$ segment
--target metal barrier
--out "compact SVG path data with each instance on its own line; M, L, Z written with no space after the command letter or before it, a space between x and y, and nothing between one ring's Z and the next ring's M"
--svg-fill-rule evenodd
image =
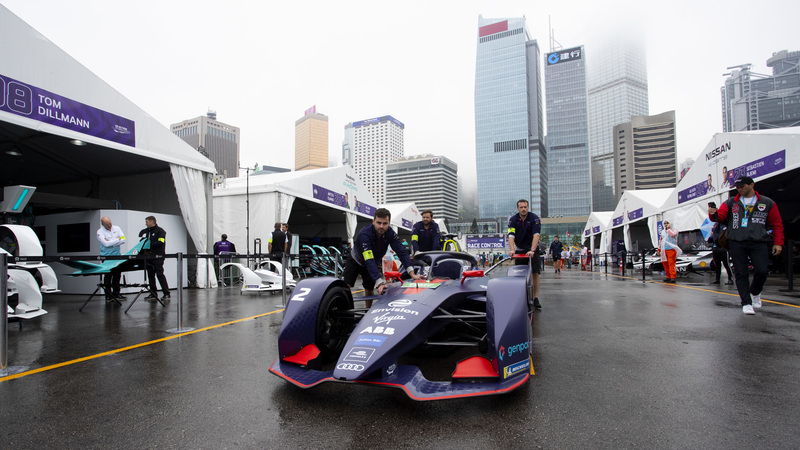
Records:
M7 370L8 352L7 344L8 338L8 312L7 277L8 279L7 268L7 257L6 253L0 253L0 291L2 291L2 302L0 302L0 307L2 311L0 314L0 375L5 375Z
M0 301L0 307L3 311L0 314L0 377L14 374L28 370L28 367L22 366L16 366L12 367L8 366L8 296L7 292L8 286L7 282L8 278L8 256L5 252L0 255L0 293L2 293L2 301Z
M782 292L793 292L793 275L794 257L793 250L794 242L791 240L786 240L785 243L784 249L786 249L784 253L787 261L786 274L788 285L787 289L783 290L783 289L779 290Z
M643 248L641 252L642 273L642 282L645 283L646 281L645 275L646 273L646 269L645 258L646 252Z
M179 285L177 288L177 299L178 303L177 306L178 324L177 328L169 329L165 332L172 333L180 333L194 330L194 328L188 327L183 327L182 316L183 318L182 309L183 297L182 293L183 289L182 287L183 273L183 254L179 252L177 255L177 276Z

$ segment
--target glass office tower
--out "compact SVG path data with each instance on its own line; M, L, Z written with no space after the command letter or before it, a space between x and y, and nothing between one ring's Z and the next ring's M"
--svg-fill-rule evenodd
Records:
M767 61L767 66L773 69L772 77L751 72L751 63L738 66L729 75L721 89L722 103L723 131L730 132L800 126L800 51L784 51L774 53Z
M641 40L627 34L621 34L592 51L592 58L587 65L589 89L589 137L592 168L593 211L613 211L617 204L614 189L614 144L612 136L614 126L631 121L631 116L649 116L649 107L646 60L645 51Z
M590 167L586 68L584 49L582 46L551 52L545 56L545 86L547 110L548 195L548 209L550 217L562 216L567 217L588 216L592 210L591 171Z
M525 25L525 18L487 19L479 16L476 68L475 103L476 156L479 215L484 218L507 217L516 212L516 200L529 199L531 211L543 217L547 217L547 163L543 135L543 120L541 82L539 66L540 53L537 41L531 39Z

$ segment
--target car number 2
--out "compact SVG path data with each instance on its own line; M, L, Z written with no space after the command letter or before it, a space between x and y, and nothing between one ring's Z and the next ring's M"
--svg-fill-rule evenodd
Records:
M291 301L303 301L305 300L305 296L311 292L311 288L299 288L300 292L294 295L290 300Z

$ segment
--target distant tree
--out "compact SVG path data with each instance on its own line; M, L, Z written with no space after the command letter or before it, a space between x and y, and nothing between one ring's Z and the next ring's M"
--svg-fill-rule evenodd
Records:
M580 246L581 242L581 238L580 235L576 234L573 234L571 238L571 244L576 246Z
M479 230L476 218L473 218L471 229L471 233L475 234L479 232Z

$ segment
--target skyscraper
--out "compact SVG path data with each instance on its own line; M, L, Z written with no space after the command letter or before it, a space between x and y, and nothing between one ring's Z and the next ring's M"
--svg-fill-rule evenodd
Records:
M548 216L563 216L567 217L588 216L592 210L592 200L588 126L588 111L585 51L581 46L547 53L545 60L545 86L547 110L547 118L548 204Z
M316 106L305 111L304 116L295 122L295 170L308 170L328 167L328 117L322 114L316 113Z
M615 183L616 201L618 202L625 190L653 189L675 187L678 180L675 110L652 116L633 116L630 121L614 127L615 165Z
M216 121L216 111L209 111L206 116L201 116L170 125L170 130L176 135L210 159L214 164L218 174L231 178L238 177L239 165L239 156L240 128Z
M386 204L386 165L397 160L404 155L404 124L391 116L383 116L352 123L346 126L346 136L348 127L353 129L353 166L358 176L379 204Z
M386 203L399 203L414 202L419 210L431 209L434 213L434 217L452 220L458 219L458 207L457 164L446 157L429 155L417 155L419 156L404 157L395 162L386 164ZM408 188L413 185L413 189Z
M620 32L617 37L593 50L591 59L587 65L589 89L589 137L592 171L593 211L614 211L616 204L614 169L614 146L612 135L614 126L630 121L633 116L649 116L648 88L645 51L641 39L637 39L629 34Z
M751 73L750 64L734 66L738 69L732 71L721 90L722 104L723 132L731 132L795 126L800 126L800 51L789 52L785 50L773 54L767 61L767 66L773 69L772 76Z
M548 215L547 190L547 159L543 136L543 113L540 68L540 51L536 40L531 39L525 25L525 18L485 19L479 15L475 85L475 121L477 178L480 217L507 217L516 212L516 200L529 199L531 211L541 216Z

